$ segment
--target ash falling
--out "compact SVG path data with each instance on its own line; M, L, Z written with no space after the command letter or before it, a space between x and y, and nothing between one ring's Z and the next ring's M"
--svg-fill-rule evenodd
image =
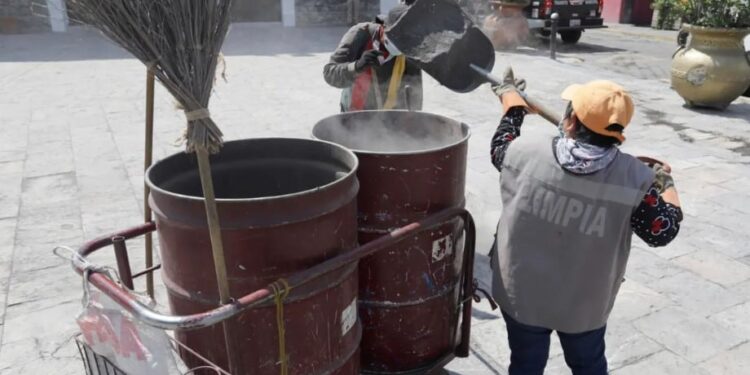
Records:
M336 143L358 152L385 153L413 153L439 149L453 145L462 141L469 135L468 126L443 117L419 112L397 111L361 111L342 114L330 117L319 122L313 130L313 134L316 138Z

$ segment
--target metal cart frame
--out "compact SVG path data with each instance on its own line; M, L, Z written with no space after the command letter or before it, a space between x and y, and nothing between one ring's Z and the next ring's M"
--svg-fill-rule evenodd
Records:
M150 326L165 330L193 330L221 323L249 309L271 301L274 295L271 285L257 290L212 310L190 315L171 315L161 313L142 303L128 290L133 288L133 279L144 275L148 275L159 269L160 265L153 266L137 273L133 274L129 263L126 244L127 240L150 234L156 230L156 224L152 221L86 242L77 251L77 256L70 260L74 270L81 275L88 278L88 282L110 298L137 320ZM433 364L423 369L409 372L407 374L435 374L456 357L467 357L469 353L472 301L479 301L477 284L474 279L473 268L475 253L475 227L471 214L463 208L449 208L419 221L391 231L379 238L352 250L290 276L286 281L291 288L295 288L343 266L359 260L422 232L456 219L462 220L464 235L464 249L463 270L459 303L460 319L456 344L453 351L447 353ZM88 262L86 257L110 245L114 250L122 285L104 273L98 271L99 267ZM96 355L79 339L79 348L89 375L125 374L114 367L115 372L93 373L90 368L91 356ZM220 375L229 373L202 359ZM178 345L200 358L200 354L191 351L175 341L175 351ZM94 362L98 364L100 359L94 358Z

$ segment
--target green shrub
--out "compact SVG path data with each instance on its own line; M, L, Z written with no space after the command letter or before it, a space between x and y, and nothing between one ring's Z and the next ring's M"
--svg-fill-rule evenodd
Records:
M746 28L750 27L750 0L685 0L680 7L683 21L692 25L717 28Z
M661 29L672 29L677 20L682 19L683 9L683 2L679 0L653 0L651 7L659 12L657 21L656 28Z

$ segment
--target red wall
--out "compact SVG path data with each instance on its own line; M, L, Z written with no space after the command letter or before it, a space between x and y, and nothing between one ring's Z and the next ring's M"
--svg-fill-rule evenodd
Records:
M621 20L623 4L623 0L604 0L603 11L603 17L605 22L614 23L619 23Z
M653 11L651 8L651 0L635 0L633 4L632 18L630 22L637 25L650 25L653 13Z

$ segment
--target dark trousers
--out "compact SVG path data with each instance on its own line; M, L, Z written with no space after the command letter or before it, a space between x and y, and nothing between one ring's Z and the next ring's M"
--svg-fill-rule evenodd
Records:
M502 314L506 323L511 354L511 361L509 369L509 375L543 375L549 355L551 329L525 325L516 321L504 312ZM565 361L575 375L607 375L607 362L605 356L605 327L584 333L572 334L557 332L564 352Z

